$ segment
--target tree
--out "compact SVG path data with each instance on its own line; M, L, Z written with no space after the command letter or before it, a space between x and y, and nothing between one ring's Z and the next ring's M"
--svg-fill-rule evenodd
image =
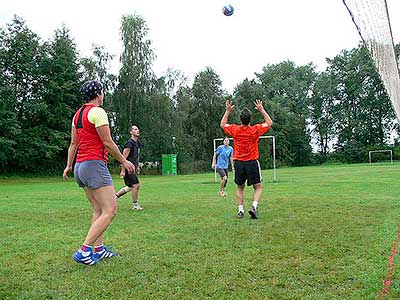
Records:
M331 76L335 77L337 81L334 105L335 128L337 132L337 140L336 147L338 151L344 153L343 157L345 161L359 162L364 160L364 149L372 145L383 145L388 142L391 133L395 125L394 122L395 118L393 109L380 78L374 66L367 49L361 44L359 47L349 51L343 51L333 59L328 61L329 65L327 71Z
M41 150L45 152L45 159L48 163L41 163L48 169L53 169L58 170L64 165L67 154L67 150L70 140L71 120L74 113L82 103L79 92L81 77L79 71L79 63L78 54L74 43L69 34L69 30L63 25L61 28L55 31L53 39L45 45L47 54L42 66L42 72L45 79L45 88L42 96L44 105L46 106L46 113L38 124L40 124L42 133L40 137L44 143Z
M256 74L256 85L250 88L251 93L247 96L259 97L265 100L266 108L271 112L271 116L274 122L271 133L277 137L277 155L282 163L290 165L306 165L312 163L312 152L310 144L311 139L308 124L308 119L309 113L308 109L312 88L314 84L316 74L313 65L309 65L298 67L291 61L287 61L276 65L267 65L260 74ZM254 100L244 97L244 102L251 107ZM263 117L255 115L254 122L261 122ZM239 87L238 92L243 91L243 87Z
M127 128L134 123L143 128L147 122L146 116L141 113L147 104L146 101L146 94L150 93L154 87L155 83L155 76L151 68L155 56L151 46L151 41L147 39L148 29L146 23L142 17L135 15L127 15L122 18L121 33L123 45L123 50L120 60L122 64L118 78L118 83L113 101L116 116L117 136L117 140L124 139L127 137Z
M11 60L9 53L10 41L9 32L2 29L0 29L0 166L3 171L10 171L12 163L15 166L14 162L16 157L16 152L17 138L20 134L21 130L15 110L17 103L15 95L10 84L12 80L8 70Z
M38 124L38 120L42 120L46 114L46 106L42 97L44 90L45 78L42 73L42 68L46 52L38 36L29 29L21 18L15 16L11 22L1 34L1 72L2 74L1 79L5 85L1 91L1 96L4 100L3 109L10 109L9 119L5 122L12 122L9 128L2 135L2 140L6 147L13 145L14 149L8 155L8 171L31 171L41 159L42 147L45 142L41 139L43 132L41 128L42 124ZM11 133L21 133L11 140L7 138Z
M337 86L335 77L331 76L327 73L323 72L317 76L309 106L310 112L310 121L312 128L312 133L316 139L319 152L322 156L323 160L326 160L331 146L332 146L335 135L335 121L333 109L335 101L336 87Z
M116 131L116 127L114 126L117 122L116 115L113 103L114 99L114 92L116 87L117 81L117 77L113 74L109 73L109 69L112 61L115 55L108 53L104 46L92 45L92 56L83 58L79 61L83 69L83 81L92 80L97 80L101 82L103 86L104 91L105 99L103 106L107 113L111 124L113 125L110 129L114 135L118 135Z
M222 83L219 77L212 68L208 67L196 75L194 81L192 89L193 99L193 104L190 116L186 123L186 132L189 136L196 137L193 141L193 159L196 160L207 161L207 167L212 155L213 143L213 139L223 135L219 126L221 118L223 114L225 105L225 93L221 87Z

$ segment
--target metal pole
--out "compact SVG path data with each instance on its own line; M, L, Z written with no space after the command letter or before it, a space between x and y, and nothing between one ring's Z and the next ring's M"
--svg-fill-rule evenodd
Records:
M274 170L273 171L273 176L275 182L276 180L276 165L275 150L275 137L274 135L272 139L273 143L273 166Z
M214 168L214 183L218 182L217 181L216 168ZM213 152L213 156L216 148L216 139L214 139L213 142L213 148L214 146Z

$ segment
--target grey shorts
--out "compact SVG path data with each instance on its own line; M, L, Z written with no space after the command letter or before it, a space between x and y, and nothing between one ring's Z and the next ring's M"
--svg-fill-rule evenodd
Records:
M96 189L102 187L113 185L112 179L106 164L103 160L90 160L85 162L76 163L74 169L74 175L79 187L87 187L92 189Z
M221 178L225 176L228 177L228 169L218 168L216 169L217 173L221 176Z

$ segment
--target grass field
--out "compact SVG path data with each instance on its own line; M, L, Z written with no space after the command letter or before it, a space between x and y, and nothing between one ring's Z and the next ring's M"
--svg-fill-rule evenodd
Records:
M218 197L218 184L213 184L213 174L163 177L153 176L141 176L140 199L145 211L131 211L130 195L120 200L118 213L106 234L106 239L121 255L92 267L80 266L71 259L71 255L81 244L88 227L91 209L82 192L73 181L63 183L61 178L17 178L0 180L0 299L90 299L358 299L376 299L388 272L388 259L397 236L397 229L400 222L400 164L376 164L372 165L343 165L279 169L277 182L271 182L271 170L264 171L265 182L258 220L236 219L235 188L230 177L227 198ZM396 257L394 266L395 272L387 299L398 299L400 292L400 263ZM251 190L246 188L245 209L251 204ZM122 181L115 177L114 182L117 188L121 187Z

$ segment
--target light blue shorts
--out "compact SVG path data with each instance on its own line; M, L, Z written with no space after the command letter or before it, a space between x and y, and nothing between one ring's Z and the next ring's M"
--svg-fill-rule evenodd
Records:
M74 169L74 175L79 187L87 187L92 189L96 189L102 187L113 185L112 179L108 169L107 165L104 161L100 160L90 160L85 162L76 163Z

